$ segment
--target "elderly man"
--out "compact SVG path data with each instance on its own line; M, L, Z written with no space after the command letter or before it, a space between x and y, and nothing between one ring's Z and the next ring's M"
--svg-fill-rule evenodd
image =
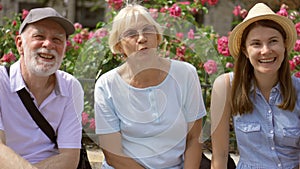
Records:
M0 158L1 168L42 168L69 169L76 168L78 164L81 145L82 130L81 123L81 113L83 110L83 90L78 80L68 73L58 70L64 57L66 48L67 37L75 31L73 24L52 8L36 8L31 10L20 26L19 35L16 37L15 42L20 55L20 59L6 70L2 65L0 68L0 89L1 93L0 98ZM17 93L20 90L25 88L29 94L34 104L53 129L56 137L57 144L50 140L33 119L25 107Z

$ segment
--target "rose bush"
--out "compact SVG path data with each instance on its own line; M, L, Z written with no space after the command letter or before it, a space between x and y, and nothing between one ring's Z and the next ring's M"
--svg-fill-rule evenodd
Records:
M218 0L199 0L179 2L172 0L144 0L142 4L149 9L150 14L163 26L163 41L159 47L159 52L162 57L167 57L188 62L192 64L197 68L201 84L203 89L203 93L207 108L209 109L211 85L215 77L224 72L232 71L233 65L233 59L228 49L228 36L219 36L211 26L205 26L197 22L195 17L200 14L206 14L209 6L218 4ZM93 132L95 127L93 109L93 89L96 77L118 66L122 61L121 57L110 52L107 42L111 21L118 11L124 4L124 0L107 0L110 11L107 17L110 18L107 22L99 22L94 29L85 28L79 23L74 24L76 32L68 38L66 56L61 68L77 77L82 82L85 93L85 108L82 115L84 128L89 132ZM28 14L28 10L23 10L22 14L17 14L12 18L3 18L6 24L1 28L0 37L0 46L1 64L11 64L19 58L17 51L14 44L14 39L18 32L21 20ZM292 73L300 78L300 40L298 39L294 49L290 55L290 62ZM295 27L300 37L300 18L299 13L295 10L289 10L287 6L283 4L277 14L290 18L295 23ZM247 10L238 5L233 10L234 19L232 23L233 26L239 23L247 14Z

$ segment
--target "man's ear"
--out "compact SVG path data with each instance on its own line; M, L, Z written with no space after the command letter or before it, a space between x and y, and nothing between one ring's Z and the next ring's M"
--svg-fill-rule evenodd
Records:
M20 35L19 35L17 36L16 36L15 40L15 44L20 55L20 56L23 55L24 51L23 50L22 39Z

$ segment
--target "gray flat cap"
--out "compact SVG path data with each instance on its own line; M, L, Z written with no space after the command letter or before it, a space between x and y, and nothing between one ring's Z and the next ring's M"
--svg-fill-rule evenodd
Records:
M24 30L27 25L31 23L33 23L39 21L43 19L51 19L53 20L62 26L65 30L67 35L69 35L73 34L75 30L74 26L69 20L65 18L61 15L54 9L50 7L47 7L43 8L35 8L30 10L30 11L22 23L19 29L19 34L21 34Z

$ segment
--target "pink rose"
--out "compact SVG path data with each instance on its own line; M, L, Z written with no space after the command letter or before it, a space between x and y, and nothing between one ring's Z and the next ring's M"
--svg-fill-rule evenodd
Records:
M151 9L150 7L149 12L154 19L157 19L158 17L158 9L152 8Z
M113 10L118 10L122 7L123 3L123 0L108 0L109 7L115 9Z
M161 13L167 13L165 12L169 10L169 8L167 7L162 7L160 10Z
M82 115L82 125L86 125L89 121L89 115L85 112L83 112Z
M186 47L184 46L180 46L182 47L177 47L176 50L176 58L174 59L183 60L184 60L185 50L186 52Z
M190 5L190 2L188 1L185 1L181 2L177 2L183 5Z
M15 20L12 21L12 26L16 26L17 25L17 21Z
M292 59L295 64L298 65L300 64L300 55L297 55L292 58L294 59Z
M247 16L248 12L246 9L242 9L240 12L240 16L243 18L245 18Z
M91 31L91 32L88 33L88 39L90 39L94 37L95 35L95 33Z
M295 26L298 36L300 36L300 22L299 22L295 24Z
M228 46L228 37L224 36L220 37L222 38L219 38L217 42L218 44L217 48L219 53L225 56L230 56L230 54Z
M194 30L192 29L190 29L188 33L188 39L194 39Z
M300 72L296 72L294 75L295 77L300 78Z
M67 43L67 47L71 47L72 45L71 41L69 40L68 39L66 45Z
M296 65L294 61L293 63L293 60L289 60L290 68L291 71L295 70Z
M294 49L295 51L300 52L300 40L297 40L295 44Z
M235 6L233 12L234 16L239 16L240 15L241 7L242 6L239 5Z
M78 34L80 33L76 34L73 38L73 41L79 44L82 44L83 42L83 38L82 34Z
M170 14L171 16L180 17L181 15L181 9L177 4L173 4L171 8L169 8Z
M218 2L218 0L209 0L207 1L209 5L213 6L217 4Z
M204 5L207 1L208 0L201 0L201 4ZM198 1L199 1L200 0L198 0Z
M96 119L92 118L88 121L90 122L89 128L93 130L95 130L96 126L95 125L95 120Z
M96 31L94 35L94 37L102 38L108 35L109 33L107 29L105 28L101 28L97 30Z
M288 15L288 13L286 9L285 8L281 8L280 11L277 12L278 15L285 16L287 17Z
M22 20L24 20L28 14L30 12L28 10L24 9L22 11Z
M74 23L74 26L76 30L78 30L82 29L82 25L79 23Z
M207 60L209 61L205 62L203 66L205 71L206 71L206 73L210 75L216 73L217 71L217 63L213 60Z
M233 68L234 66L234 64L230 62L227 62L226 64L226 68Z
M16 60L16 56L11 52L8 53L3 55L3 57L1 59L2 62L8 62L6 63L14 62Z
M176 37L181 40L183 39L184 35L182 32L178 32L180 33L176 33Z
M193 7L193 8L190 9L190 12L194 15L196 15L198 13L198 9Z

